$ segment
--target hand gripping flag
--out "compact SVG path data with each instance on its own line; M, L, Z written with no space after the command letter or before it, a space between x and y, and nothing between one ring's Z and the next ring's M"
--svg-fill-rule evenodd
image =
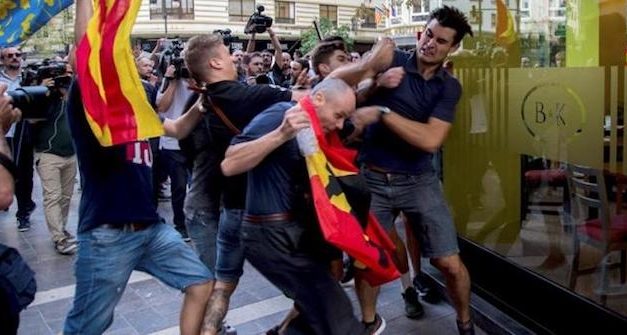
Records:
M89 22L86 33L77 47L77 72L87 119L91 129L102 146L108 146L156 137L163 134L163 128L156 114L149 103L138 73L132 53L130 41L130 34L142 1L130 0L93 0L94 15Z
M0 0L0 47L8 47L17 45L28 38L48 22L54 16L73 3L74 0Z
M309 96L300 100L301 107L309 114L313 131L318 143L317 150L310 154L306 154L306 162L311 185L313 200L319 224L325 240L353 257L356 261L355 266L362 270L366 281L374 286L399 278L400 274L392 261L391 254L396 248L376 219L369 211L370 203L369 192L363 197L363 192L359 192L360 186L362 190L367 188L358 174L358 170L354 163L356 152L343 146L337 133L323 134L313 105Z

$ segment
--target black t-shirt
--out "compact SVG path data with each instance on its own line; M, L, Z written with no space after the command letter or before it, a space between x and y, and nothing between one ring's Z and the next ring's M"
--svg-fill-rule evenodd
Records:
M153 199L153 190L151 169L152 163L152 154L148 141L140 141L107 147L101 146L92 132L86 119L77 82L71 85L67 106L68 119L75 145L81 179L82 191L79 209L78 233L84 232L104 224L110 224L119 225L131 222L157 223L159 219Z
M292 92L274 85L260 85L248 86L236 81L223 81L207 85L207 93L211 98L214 105L220 108L233 125L241 131L248 125L253 118L272 105L278 102L286 102L291 100ZM212 159L220 161L224 158L224 154L235 134L222 121L214 112L207 113L210 135L212 144L209 148ZM246 174L227 178L223 192L223 203L225 208L244 208L246 193Z

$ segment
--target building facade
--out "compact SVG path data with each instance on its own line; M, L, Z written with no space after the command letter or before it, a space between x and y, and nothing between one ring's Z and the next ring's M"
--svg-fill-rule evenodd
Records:
M243 32L246 22L257 6L262 5L265 9L264 14L273 18L274 22L272 27L282 42L293 42L298 40L303 31L312 28L314 20L326 18L340 26L345 25L350 27L351 35L357 43L364 43L371 44L379 34L374 23L374 8L371 18L355 18L356 10L363 4L363 0L309 0L301 1L245 0L143 0L137 20L133 30L133 37L141 39L154 39L166 36L186 38L203 33L211 32L218 29L230 29L234 35L244 39L249 39ZM268 40L267 34L262 34L256 39L261 40Z

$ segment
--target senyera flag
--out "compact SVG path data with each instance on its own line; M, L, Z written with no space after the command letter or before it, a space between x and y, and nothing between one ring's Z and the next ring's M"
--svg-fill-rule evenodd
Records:
M86 33L77 48L77 60L78 78L88 122L93 132L101 145L108 146L156 137L163 134L163 128L155 112L149 103L134 61L130 43L130 36L141 2L136 0L93 0L94 15L89 22Z
M354 163L356 152L343 146L338 134L334 132L326 135L322 132L314 107L309 96L300 100L301 107L309 114L313 131L318 143L318 151L305 155L315 208L321 230L326 241L345 252L356 260L355 266L362 271L365 280L372 285L379 285L398 278L400 275L393 262L391 256L395 249L394 245L369 209L370 205L370 199L367 187L358 174L358 169Z
M29 38L33 34L48 23L52 18L74 2L73 0L23 0L19 1L13 0L0 0L0 48L8 47L17 45Z

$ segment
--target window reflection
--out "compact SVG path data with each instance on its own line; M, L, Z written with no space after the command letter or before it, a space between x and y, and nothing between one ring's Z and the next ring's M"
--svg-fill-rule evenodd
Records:
M622 245L627 245L627 214L626 210L627 168L622 162L627 146L627 139L623 135L624 92L627 82L624 66L626 57L625 32L625 8L605 7L601 11L602 2L551 0L470 1L457 1L456 6L465 10L473 26L475 37L464 39L462 48L450 58L455 65L455 74L462 82L464 94L459 104L454 128L443 150L444 187L454 212L460 234L555 282L601 305L627 316L626 254ZM569 179L569 166L586 166L598 190L590 193L600 199L600 208L582 208ZM604 221L609 229L607 242L602 238ZM619 251L606 252L607 248Z

